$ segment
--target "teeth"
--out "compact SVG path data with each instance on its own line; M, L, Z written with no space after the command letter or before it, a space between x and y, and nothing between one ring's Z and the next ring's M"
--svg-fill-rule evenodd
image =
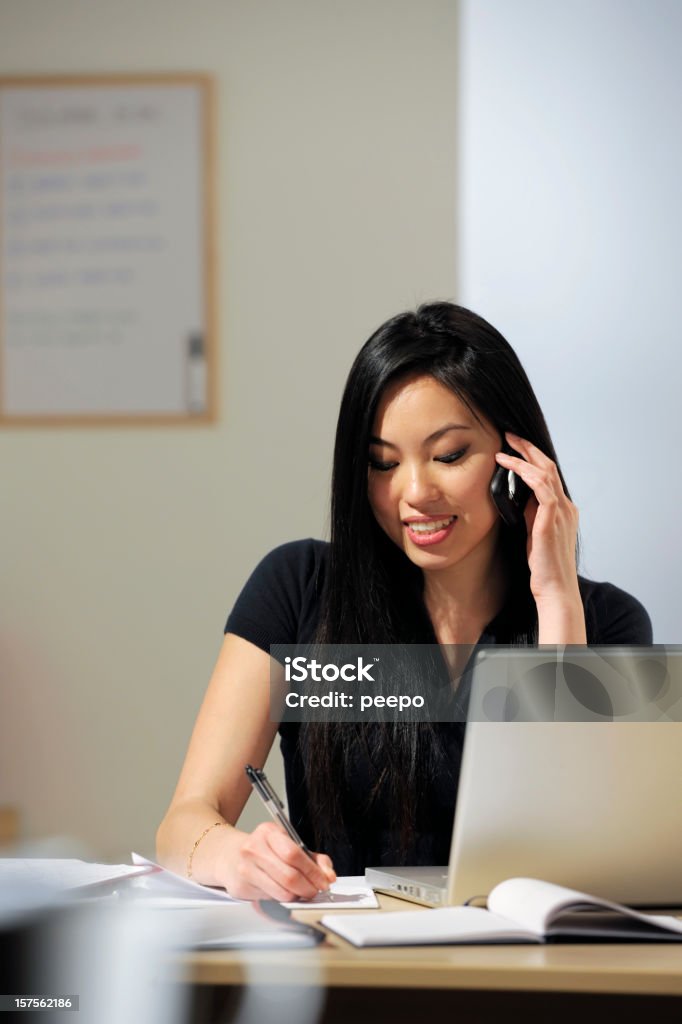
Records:
M452 516L441 520L424 523L414 522L407 524L412 531L419 533L431 533L442 529L450 525L456 517Z

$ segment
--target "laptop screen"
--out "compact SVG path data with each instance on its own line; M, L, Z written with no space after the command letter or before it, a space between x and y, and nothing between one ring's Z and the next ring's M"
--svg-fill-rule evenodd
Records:
M449 869L448 902L456 904L489 892L497 883L511 877L535 877L628 904L682 906L682 648L577 648L559 649L488 649L479 653L474 667Z

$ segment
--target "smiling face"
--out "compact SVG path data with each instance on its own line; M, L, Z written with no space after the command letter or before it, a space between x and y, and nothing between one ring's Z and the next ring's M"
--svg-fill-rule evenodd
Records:
M368 498L376 520L392 541L425 573L451 569L464 579L479 583L495 560L500 520L488 490L496 468L495 453L501 450L501 435L482 417L477 420L468 407L448 388L429 375L403 379L388 387L381 398L373 426L369 454Z

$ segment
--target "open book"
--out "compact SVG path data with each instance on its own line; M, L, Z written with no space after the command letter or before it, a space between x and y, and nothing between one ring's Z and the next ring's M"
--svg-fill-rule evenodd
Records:
M322 925L357 946L477 943L541 943L554 940L647 941L682 941L682 919L673 916L645 914L606 900L540 880L514 877L499 884L488 894L488 910L471 906L453 906L424 911L390 912L354 914L326 914L321 919Z

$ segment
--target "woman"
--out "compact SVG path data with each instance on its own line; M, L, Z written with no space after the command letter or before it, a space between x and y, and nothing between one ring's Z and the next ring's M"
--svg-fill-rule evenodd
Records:
M258 565L227 620L225 641L197 721L178 786L157 838L159 859L174 870L247 899L310 897L340 874L361 872L366 864L447 862L463 736L460 724L375 725L281 724L280 729L291 821L310 847L327 851L308 858L274 823L265 823L248 835L234 827L250 791L243 765L264 763L278 727L269 720L269 649L271 644L322 643L557 644L650 644L652 624L638 601L610 584L588 582L576 573L578 511L570 500L542 412L519 360L502 335L476 314L448 303L434 303L391 319L372 335L354 361L342 400L334 457L331 542L299 541L278 547ZM503 522L491 497L490 484L497 467L514 471L532 492L516 527Z

